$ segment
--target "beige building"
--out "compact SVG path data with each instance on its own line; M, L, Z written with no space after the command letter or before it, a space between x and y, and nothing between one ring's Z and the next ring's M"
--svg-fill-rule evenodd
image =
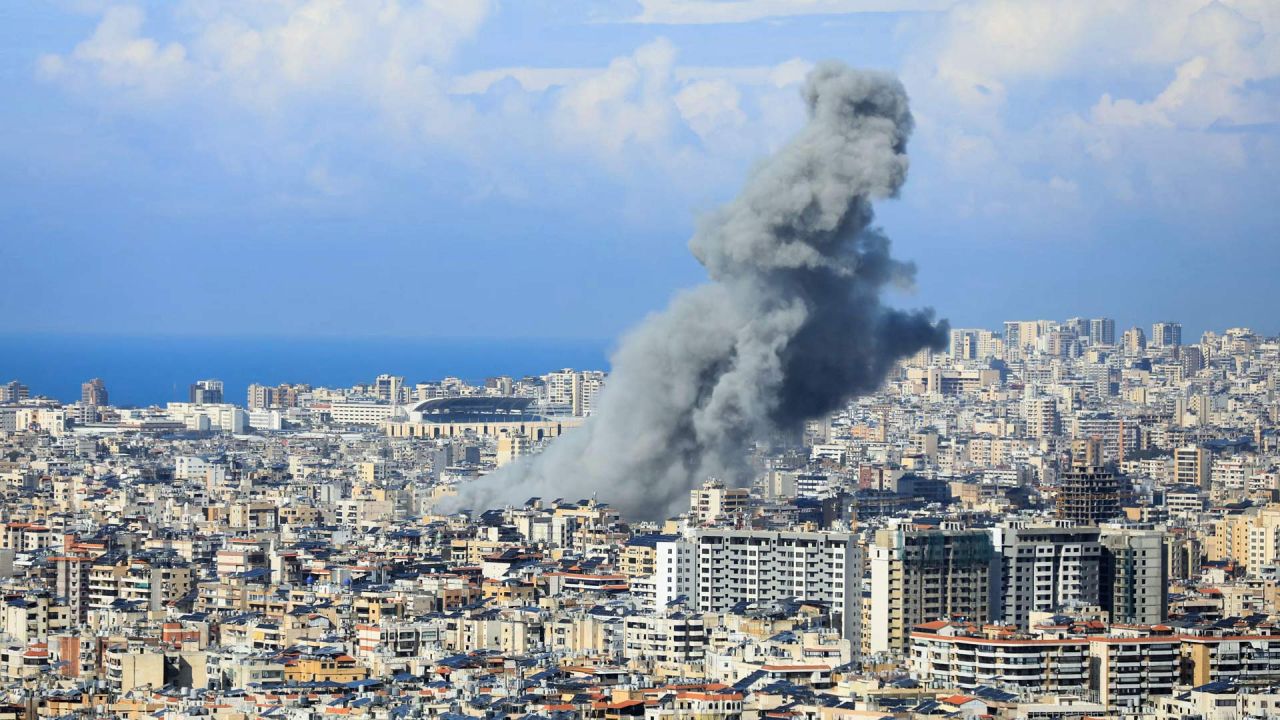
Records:
M51 597L29 595L25 597L12 598L4 602L0 616L0 631L10 639L23 643L43 641L50 635L65 631L72 624L71 610L66 604L56 603Z
M1230 561L1248 568L1257 568L1280 563L1280 505L1272 504L1259 508L1255 508L1238 515L1230 515L1213 521L1208 525L1209 533L1206 544L1207 559L1211 562Z
M510 463L523 456L530 454L533 445L525 434L516 434L504 433L498 438L495 461L499 467Z
M690 492L690 515L692 520L699 524L713 524L727 518L743 516L747 510L750 498L749 490L745 488L729 488L721 481L711 480Z
M1174 479L1175 484L1196 485L1205 488L1210 487L1212 454L1206 449L1202 447L1192 445L1176 448L1173 453Z
M147 686L154 690L164 686L164 669L165 659L162 653L133 648L123 642L107 649L104 660L105 668L105 678L109 687L119 693L126 693L138 687Z
M911 628L923 622L960 618L973 623L986 623L992 619L991 577L994 555L991 535L983 530L921 528L901 525L878 531L867 553L871 577L871 599L866 616L869 623L863 634L863 653L906 652Z

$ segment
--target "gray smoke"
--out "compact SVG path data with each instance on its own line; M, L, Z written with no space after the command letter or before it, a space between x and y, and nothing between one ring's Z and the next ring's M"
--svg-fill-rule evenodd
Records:
M858 71L833 62L812 70L803 89L811 120L798 136L754 171L739 197L701 222L689 246L710 275L711 283L677 294L664 312L652 315L622 339L594 414L583 426L552 442L546 451L464 485L448 505L481 510L533 497L577 499L597 494L632 519L654 519L685 509L690 489L712 476L736 483L749 479L746 458L751 442L840 408L850 397L876 390L896 361L926 347L942 347L946 325L933 323L931 311L906 312L882 306L879 295L886 284L910 284L915 267L891 258L889 240L872 224L872 200L894 196L906 178L908 161L904 148L913 125L905 90L888 74Z

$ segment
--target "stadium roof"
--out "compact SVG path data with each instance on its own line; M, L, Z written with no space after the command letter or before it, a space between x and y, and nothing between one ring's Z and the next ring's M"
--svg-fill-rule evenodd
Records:
M497 422L536 422L548 420L546 416L529 410L532 398L488 396L436 398L422 402L412 408L412 412L419 414L423 422L460 423Z

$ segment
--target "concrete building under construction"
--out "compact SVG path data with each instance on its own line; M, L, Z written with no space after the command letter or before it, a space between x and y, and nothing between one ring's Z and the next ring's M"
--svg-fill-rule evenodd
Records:
M1084 439L1073 442L1071 469L1063 474L1059 484L1056 507L1056 518L1078 524L1095 524L1113 519L1121 514L1125 490L1123 479L1102 463L1102 443L1096 438Z

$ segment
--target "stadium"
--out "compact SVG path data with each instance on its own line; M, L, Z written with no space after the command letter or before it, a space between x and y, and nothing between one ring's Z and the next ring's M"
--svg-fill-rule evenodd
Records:
M484 436L521 435L535 441L558 436L568 429L580 425L583 417L543 415L531 408L532 398L483 396L432 398L408 408L406 413L385 421L386 433L389 437L449 438L469 435Z

